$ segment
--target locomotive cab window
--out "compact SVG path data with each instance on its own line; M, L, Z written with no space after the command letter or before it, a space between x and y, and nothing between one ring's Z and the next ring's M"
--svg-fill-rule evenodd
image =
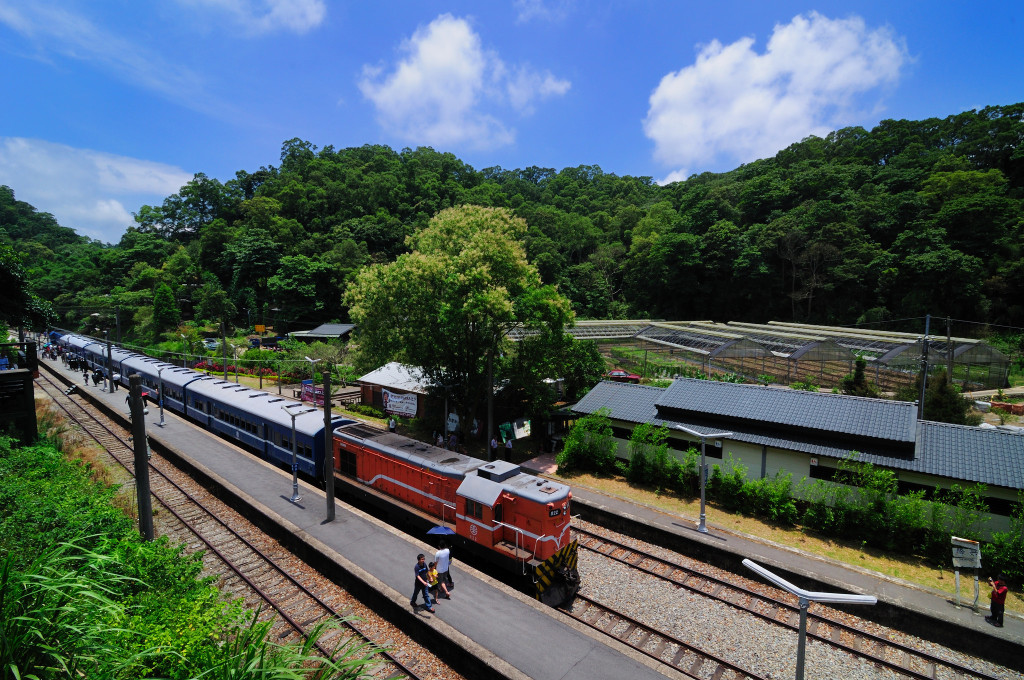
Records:
M478 502L466 498L466 506L465 515L478 519L482 519L483 515L483 506Z

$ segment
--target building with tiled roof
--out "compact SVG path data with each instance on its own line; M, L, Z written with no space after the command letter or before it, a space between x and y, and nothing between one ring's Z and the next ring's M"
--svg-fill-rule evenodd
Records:
M902 490L948 488L955 484L986 484L988 505L995 515L1008 515L1019 491L1024 490L1024 433L1018 428L971 427L917 420L915 403L793 390L785 388L678 378L667 388L602 381L571 409L580 416L606 409L619 445L619 455L624 458L633 426L648 423L674 429L669 446L679 452L701 443L676 426L707 434L731 432L726 439L706 439L706 454L714 465L729 458L747 468L748 478L770 476L779 472L792 473L794 483L804 478L831 480L840 461L857 451L857 459L896 472Z

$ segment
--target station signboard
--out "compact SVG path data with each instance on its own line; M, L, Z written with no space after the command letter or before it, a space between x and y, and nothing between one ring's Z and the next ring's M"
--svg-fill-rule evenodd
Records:
M956 537L951 537L953 562L955 568L981 568L980 542Z

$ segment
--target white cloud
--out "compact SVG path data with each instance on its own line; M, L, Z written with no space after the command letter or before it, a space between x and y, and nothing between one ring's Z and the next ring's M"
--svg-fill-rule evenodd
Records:
M117 243L127 227L134 224L131 213L144 204L161 204L166 196L176 192L191 179L192 175L174 166L84 149L75 148L42 140L8 137L0 139L0 183L12 187L17 199L31 204L39 211L51 213L61 225L74 229L80 234L106 242Z
M876 106L865 102L865 95L898 81L902 67L909 59L904 41L887 28L869 30L860 17L833 20L812 11L808 16L797 16L787 25L776 25L763 55L753 51L754 40L746 37L726 46L715 40L699 49L695 64L665 75L650 97L648 114L643 124L646 135L655 142L654 158L667 165L707 165L715 161L740 163L771 155L809 135L823 135L856 119L860 109Z
M51 52L69 59L95 63L123 80L152 90L172 100L180 100L187 95L193 96L202 89L201 79L189 70L167 62L143 46L132 42L99 27L86 17L58 7L36 2L28 2L16 8L12 2L0 7L0 21L33 42L39 59L47 59L47 53Z
M516 70L515 76L509 79L506 87L509 100L512 105L521 111L528 113L533 113L532 103L535 98L555 95L562 96L571 88L570 81L557 79L548 71L541 73L521 67Z
M302 34L321 25L326 16L326 7L323 0L179 0L189 4L210 6L222 10L230 16L251 35L261 35L284 30Z
M391 133L413 143L440 146L464 144L477 148L492 148L512 143L516 132L497 116L509 106L524 116L532 113L534 102L539 99L566 93L571 83L556 78L546 71L540 74L524 64L509 70L495 52L484 49L478 36L466 20L444 13L427 26L419 28L401 47L404 56L388 74L383 66L365 66L359 85L362 94L375 105L379 122Z
M567 17L575 4L575 0L514 0L513 5L518 12L517 19L518 23L524 23L533 19L537 19L552 22L562 21Z

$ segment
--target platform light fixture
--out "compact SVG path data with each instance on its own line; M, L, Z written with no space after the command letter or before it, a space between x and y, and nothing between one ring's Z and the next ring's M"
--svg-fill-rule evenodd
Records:
M806 643L806 623L808 607L811 601L827 603L844 604L877 604L877 598L873 596L839 593L808 591L798 587L764 567L748 559L743 559L742 564L766 580L798 597L800 610L799 619L799 631L795 680L804 680L804 662Z
M732 436L733 432L722 432L702 433L684 426L674 423L673 428L699 438L701 442L701 461L699 473L700 483L700 509L699 524L697 530L701 533L708 533L706 525L705 494L707 471L705 450L706 448L706 441L708 438L717 439L723 439Z
M310 362L311 366L311 378L315 383L315 364L323 359L312 359L306 355L305 358L306 361Z
M305 408L302 410L296 411L290 410L303 407L302 403L293 404L285 405L281 407L291 418L292 467L293 483L293 492L289 502L297 503L301 498L298 492L297 475L297 448L295 420L297 416L317 410L314 408Z

